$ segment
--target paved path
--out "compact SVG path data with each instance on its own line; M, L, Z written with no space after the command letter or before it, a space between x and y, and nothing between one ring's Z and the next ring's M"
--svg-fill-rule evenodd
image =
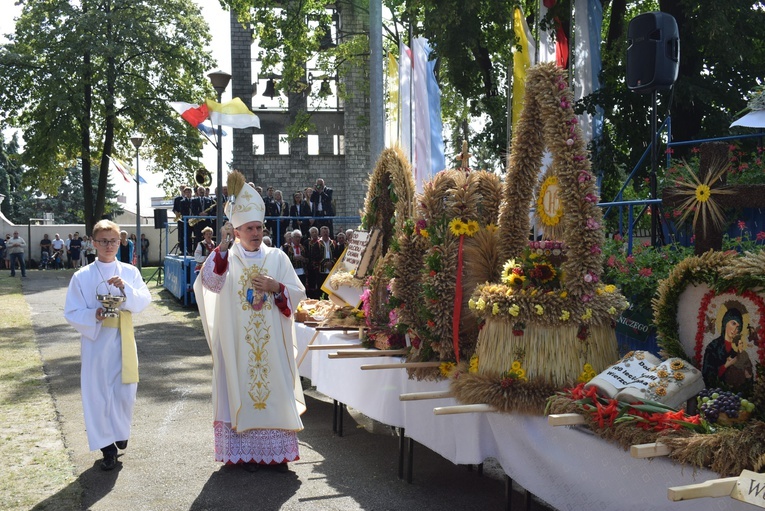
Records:
M495 463L486 463L483 477L463 466L456 466L421 446L416 449L413 485L397 479L398 440L389 429L378 424L369 431L350 418L346 418L343 438L331 434L332 404L324 397L309 390L304 420L305 430L299 434L302 460L291 464L292 472L286 474L263 470L251 474L238 467L224 467L213 461L211 407L211 358L194 308L179 313L153 304L135 318L141 376L130 444L116 470L104 473L99 467L100 452L88 452L79 391L79 338L63 319L63 306L70 272L30 271L24 283L24 294L32 311L34 328L58 412L65 445L69 448L77 477L84 490L83 507L89 510L285 510L499 510L505 508L503 475ZM55 510L56 494L38 506ZM166 291L160 291L158 300L174 300ZM520 495L516 495L516 509L520 509Z

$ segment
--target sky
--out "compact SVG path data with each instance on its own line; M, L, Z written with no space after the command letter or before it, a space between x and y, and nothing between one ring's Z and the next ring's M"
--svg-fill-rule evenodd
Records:
M217 62L217 68L231 73L229 12L222 9L218 0L194 0L200 7L203 15L209 26L212 37L206 46ZM141 185L140 198L142 216L152 216L151 197L164 197L164 191L159 187L163 178L161 173L152 173L150 163L140 159L139 164L139 172L149 183ZM3 7L3 16L0 16L0 42L7 41L3 35L14 31L15 18L21 13L21 6L17 6L13 0L0 0ZM111 179L119 195L124 195L124 208L134 212L136 208L136 183L127 183L119 175L116 170L112 170ZM202 164L212 173L214 187L217 168L217 152L210 142L205 141ZM223 137L223 158L225 171L225 162L230 160L232 149L232 137ZM230 86L221 98L223 102L231 100ZM131 151L132 159L125 162L135 166L135 153ZM7 140L11 135L12 131L4 131ZM207 76L201 76L200 80L207 80Z

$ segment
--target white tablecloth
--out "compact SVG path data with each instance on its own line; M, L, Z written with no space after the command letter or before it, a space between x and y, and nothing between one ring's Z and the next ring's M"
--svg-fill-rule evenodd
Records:
M456 464L479 464L489 457L497 459L507 474L525 488L560 510L596 509L626 511L683 510L750 510L752 506L729 498L701 499L673 503L667 499L667 487L699 483L719 477L714 472L678 466L667 458L635 459L619 447L595 436L586 429L548 426L546 417L493 413L478 413L435 416L432 408L457 404L453 398L402 402L398 399L401 393L447 390L448 382L429 382L410 380L405 369L361 370L360 365L399 362L399 357L330 359L326 356L332 351L320 350L308 352L310 370L304 374L305 360L301 366L300 374L311 378L318 391L349 406L382 423L405 428L406 435ZM358 336L322 330L314 343L331 344L358 343ZM297 336L307 344L313 335L313 329L299 325L307 330Z

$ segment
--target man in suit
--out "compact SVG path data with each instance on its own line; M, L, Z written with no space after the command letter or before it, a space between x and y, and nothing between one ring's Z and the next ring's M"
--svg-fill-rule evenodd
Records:
M281 190L274 190L272 199L266 205L266 216L271 217L286 217L289 213L289 205L283 199ZM268 220L266 223L274 242L280 245L283 241L284 233L289 226L289 222L285 220L278 221L276 220Z
M184 239L184 229L185 221L183 217L191 215L191 188L181 184L180 189L180 195L174 199L173 212L176 215L178 235L178 245L180 253L193 254L192 246L191 232L188 233L188 239Z
M318 178L310 199L314 217L333 217L335 214L333 204L333 189L325 186L325 182L322 178ZM329 236L332 237L333 227L331 219L316 220L317 227L327 226L329 229Z
M205 187L198 186L196 190L196 195L191 202L191 216L209 216L214 213L211 208L213 202L211 198L205 195ZM203 239L202 230L206 227L210 226L210 219L196 219L199 221L194 221L193 229L194 239L193 246L195 246Z
M303 238L308 239L310 224L309 220L307 219L300 220L294 217L308 217L312 216L310 205L304 198L304 194L298 191L293 194L293 203L290 207L289 212L289 216L293 218L291 224L293 230L300 229L302 233Z

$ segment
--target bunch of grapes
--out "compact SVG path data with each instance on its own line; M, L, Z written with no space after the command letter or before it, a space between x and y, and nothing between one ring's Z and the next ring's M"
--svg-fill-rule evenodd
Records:
M754 404L746 399L743 399L741 393L737 394L717 388L713 389L705 389L700 392L697 399L702 416L710 423L716 423L722 414L731 419L738 419L742 412L747 412L751 413L755 408Z

